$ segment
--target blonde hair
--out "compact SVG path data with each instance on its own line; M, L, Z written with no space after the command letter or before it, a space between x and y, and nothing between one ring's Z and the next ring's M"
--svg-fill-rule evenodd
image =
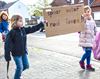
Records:
M6 11L2 11L0 14L0 23L3 19L2 16L5 15L7 16L7 20L6 21L10 20L8 18L8 13Z
M11 19L11 29L12 29L16 28L17 24L17 22L20 18L21 19L23 18L19 15L13 15Z
M88 9L90 12L92 11L90 7L91 6L86 5L88 6L84 6L84 11L85 13Z

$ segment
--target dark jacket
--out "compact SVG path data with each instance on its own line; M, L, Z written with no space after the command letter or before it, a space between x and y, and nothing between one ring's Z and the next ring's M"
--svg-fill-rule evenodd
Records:
M27 34L32 33L37 31L42 27L45 25L42 23L39 24L35 26L25 28L25 27L13 29L8 33L6 38L5 45L5 57L6 61L7 61L11 60L10 53L11 51L12 55L13 56L21 56L26 53L26 47L27 49L26 44L26 39L27 41L26 36Z

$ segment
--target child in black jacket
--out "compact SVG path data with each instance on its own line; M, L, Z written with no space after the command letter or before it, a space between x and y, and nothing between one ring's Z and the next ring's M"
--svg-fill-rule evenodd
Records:
M10 61L11 59L10 53L11 54L12 54L14 60L16 65L16 70L15 74L14 79L20 79L22 71L23 71L28 68L29 68L29 64L27 56L27 52L26 47L27 49L26 44L26 39L27 41L26 36L27 34L32 33L37 31L42 27L45 25L41 22L40 24L39 24L35 26L29 27L23 27L23 24L22 17L18 15L14 15L13 17L12 15L11 22L12 25L10 26L12 27L11 31L7 34L7 37L5 43L5 57L6 61Z

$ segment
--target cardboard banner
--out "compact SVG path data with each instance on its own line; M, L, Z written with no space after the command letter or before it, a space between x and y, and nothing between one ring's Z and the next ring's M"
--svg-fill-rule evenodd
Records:
M44 15L45 20L49 21L48 22L47 24L46 22L46 28L45 26L46 32L46 36L48 37L58 35L66 34L76 32L82 31L84 28L84 22L82 18L82 14L84 13L84 5L82 4L79 4L75 5L68 5L56 7L48 8L44 9L43 13Z

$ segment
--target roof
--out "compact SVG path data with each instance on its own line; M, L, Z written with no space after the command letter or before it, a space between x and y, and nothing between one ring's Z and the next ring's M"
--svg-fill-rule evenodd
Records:
M11 2L7 4L6 4L1 7L0 8L1 12L3 10L6 10L10 7L15 3L18 1L13 1L15 2ZM0 7L2 4L1 2L1 4Z
M91 3L91 7L100 7L100 0L94 0L92 4Z
M11 2L7 4L2 8L7 9L10 7L15 3L17 2L15 1L16 2Z
M2 9L7 3L3 1L0 1L0 9Z

